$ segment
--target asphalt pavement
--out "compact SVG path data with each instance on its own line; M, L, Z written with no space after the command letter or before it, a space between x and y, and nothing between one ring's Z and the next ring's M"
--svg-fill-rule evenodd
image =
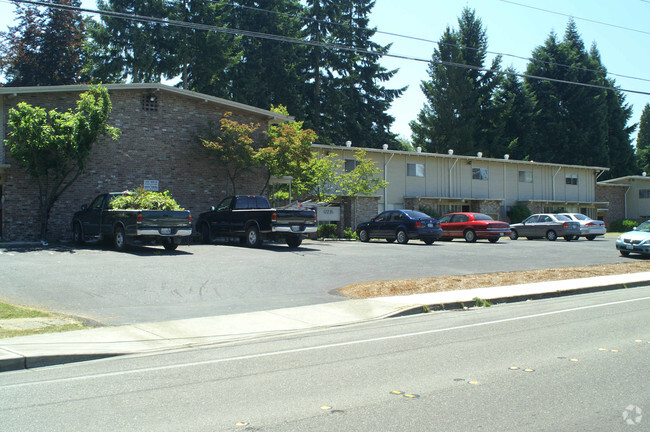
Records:
M0 340L0 371L24 369L120 355L149 353L243 340L267 335L282 334L316 328L338 326L408 314L472 307L476 298L496 303L522 301L607 290L631 288L650 285L650 272L639 273L476 289L359 300L349 300L306 306L236 314L96 328L70 332L19 337Z

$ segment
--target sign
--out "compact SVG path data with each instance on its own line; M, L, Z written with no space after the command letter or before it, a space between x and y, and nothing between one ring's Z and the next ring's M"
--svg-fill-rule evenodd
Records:
M336 222L340 221L340 207L317 207L317 220L320 222Z
M157 180L144 180L143 189L149 191L158 192L159 190L159 181Z

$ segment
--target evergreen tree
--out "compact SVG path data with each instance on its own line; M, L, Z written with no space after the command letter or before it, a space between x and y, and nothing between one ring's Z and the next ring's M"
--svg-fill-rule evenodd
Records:
M82 61L84 50L84 21L79 12L51 7L43 10L31 5L27 6L16 4L17 25L5 33L0 33L0 54L2 58L0 64L7 80L6 86L25 86L74 84L82 81ZM77 7L81 5L80 0L64 0L55 3Z
M643 110L640 121L639 130L636 143L636 156L639 169L643 172L650 173L650 104L646 104Z
M308 0L306 13L312 19L305 28L308 40L320 43L345 46L345 49L331 49L318 46L310 48L304 71L304 81L308 83L304 96L307 115L305 125L317 131L320 141L324 143L339 144L349 140L359 147L379 147L385 143L397 146L396 135L389 131L394 119L386 113L392 101L402 93L404 89L390 90L381 85L394 75L397 71L389 71L379 65L380 56L387 52L390 46L382 46L370 41L376 30L368 27L370 13L375 1L365 0Z
M167 70L165 63L169 48L168 44L169 26L163 24L140 21L102 15L101 22L90 21L88 28L91 41L89 47L89 64L86 71L95 81L110 82L159 82L162 76ZM100 10L160 18L169 18L170 12L164 0L97 0L97 6Z
M456 31L447 28L441 39L429 65L429 81L423 81L421 87L427 99L425 107L420 112L416 121L411 122L414 144L421 146L431 152L443 152L450 148L461 154L472 154L480 150L487 156L497 156L497 151L492 149L493 138L491 125L496 120L492 96L501 79L497 72L500 67L501 57L494 58L489 71L482 71L487 55L487 37L481 21L472 10L465 8L458 22L460 28ZM454 65L458 64L467 65L468 69Z

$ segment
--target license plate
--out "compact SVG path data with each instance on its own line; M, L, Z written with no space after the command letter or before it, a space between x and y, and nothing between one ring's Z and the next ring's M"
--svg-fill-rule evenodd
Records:
M171 228L161 228L160 232L162 233L160 234L166 235L170 235L171 233Z
M433 228L433 224L431 223L430 223L426 225L428 226L426 227Z
M505 233L501 232L500 235L501 236L505 236Z
M626 249L631 250L635 249L634 248L634 246L630 245L626 245Z
M296 225L292 226L291 227L292 231L300 231L300 226L294 226Z

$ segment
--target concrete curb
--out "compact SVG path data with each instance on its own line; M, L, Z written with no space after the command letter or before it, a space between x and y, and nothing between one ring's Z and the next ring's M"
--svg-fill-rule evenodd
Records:
M495 303L522 301L650 285L650 272L486 288L357 300L348 300L317 305L240 314L92 329L5 339L0 340L0 372L88 360L127 354L143 354L167 350L181 349L203 345L230 342L304 330L344 325L434 310L446 310L472 306L476 297Z

